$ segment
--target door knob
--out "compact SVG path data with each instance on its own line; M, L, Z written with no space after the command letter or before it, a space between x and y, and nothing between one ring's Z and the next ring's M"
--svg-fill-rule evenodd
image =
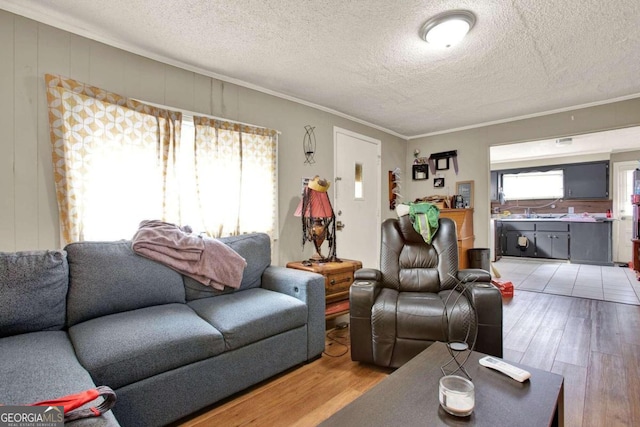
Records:
M336 227L338 231L342 230L345 226L345 224L341 221L337 221L336 223Z

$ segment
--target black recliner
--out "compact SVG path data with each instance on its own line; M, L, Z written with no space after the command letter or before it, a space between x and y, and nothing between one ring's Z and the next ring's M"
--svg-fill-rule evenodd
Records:
M502 358L502 299L499 290L490 283L491 277L488 271L477 269L458 270L458 255L455 223L447 218L439 218L439 226L431 244L427 244L419 233L415 231L408 214L397 219L389 219L383 222L380 263L380 270L366 268L356 271L355 279L350 291L350 327L352 360L395 368L399 367L436 341L449 342L450 331L470 327L455 316L449 318L447 327L443 327L443 309L448 295L459 290L461 285L467 287L460 302L467 304L469 296L477 314L477 338L474 350Z

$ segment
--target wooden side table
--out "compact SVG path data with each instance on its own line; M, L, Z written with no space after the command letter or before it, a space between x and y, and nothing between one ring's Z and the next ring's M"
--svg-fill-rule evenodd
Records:
M341 262L313 263L307 266L300 261L287 263L286 267L322 274L325 278L325 289L326 307L325 314L327 320L349 312L349 289L354 280L354 272L362 267L362 263L358 261L343 259Z
M632 239L633 254L632 255L632 265L633 269L636 273L636 276L639 281L640 279L640 239Z

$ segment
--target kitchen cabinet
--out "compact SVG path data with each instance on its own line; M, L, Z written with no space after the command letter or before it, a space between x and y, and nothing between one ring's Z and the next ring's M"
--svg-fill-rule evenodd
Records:
M566 165L564 168L564 189L565 199L609 199L609 161L603 162L595 162Z
M499 176L497 171L491 171L490 175L490 179L491 201L498 201L499 199L498 193L499 191Z
M502 256L503 252L502 248L505 243L502 236L504 234L502 221L494 221L494 257L493 261L498 261Z
M507 220L496 221L496 230L501 222L502 231L500 238L500 242L495 244L496 251L500 246L502 255L518 257L527 257L568 260L572 263L602 265L613 265L612 258L612 221L587 222L577 221L538 221L532 219L511 221ZM526 237L529 244L527 248L521 248L518 244L519 237Z
M535 223L526 221L521 222L503 222L504 245L502 245L502 254L508 256L531 257L535 257ZM527 245L522 247L519 243L520 237L525 237L527 240Z
M602 222L571 222L570 227L571 236L570 243L570 258L571 262L586 264L605 265L613 265L612 258L612 224L609 220Z
M556 259L569 259L569 224L565 222L535 222L535 237L536 257Z

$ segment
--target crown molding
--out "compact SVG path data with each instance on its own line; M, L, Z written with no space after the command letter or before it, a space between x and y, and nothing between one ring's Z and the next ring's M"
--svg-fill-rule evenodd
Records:
M85 27L83 23L53 11L37 10L22 2L15 3L5 0L0 0L0 8L15 14L107 45L169 65L253 90L293 102L341 117L372 128L407 141L407 136L381 126L328 107L317 104L258 85L235 78L221 74L145 50L125 41L114 39L107 35L97 33L92 29Z
M412 136L407 137L408 141L420 138L433 136L451 133L494 125L507 123L522 120L578 110L585 108L593 107L640 98L640 93L633 94L624 96L601 101L577 105L543 112L503 119L455 128Z
M317 104L289 95L232 77L220 74L142 49L122 40L117 40L107 35L97 33L92 29L85 26L82 22L51 10L44 11L33 7L31 3L25 3L20 1L0 0L0 8L7 11L68 32L163 63L263 93L335 115L380 131L407 141L428 137L446 134L544 116L640 98L640 93L633 94L606 100L572 106L563 108L476 124L438 131L415 135L406 135L328 107Z

